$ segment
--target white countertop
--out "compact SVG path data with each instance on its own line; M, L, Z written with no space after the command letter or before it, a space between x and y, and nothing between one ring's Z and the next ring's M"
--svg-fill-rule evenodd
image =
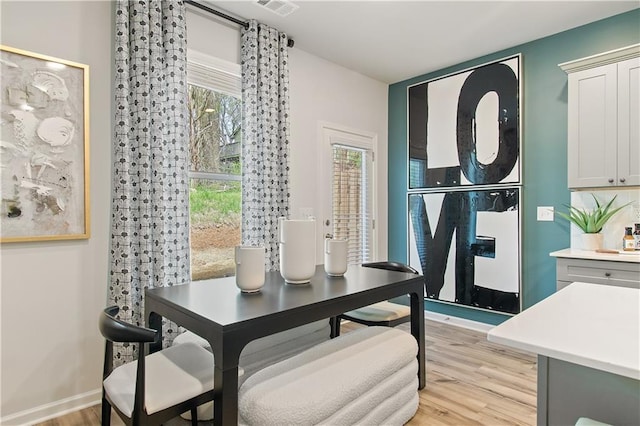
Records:
M488 334L489 341L522 350L640 380L640 289L575 282L492 329Z
M569 258L593 260L612 261L636 263L640 263L640 251L630 252L625 252L621 250L617 254L609 253L600 253L592 251L568 248L550 253L550 256L554 257Z

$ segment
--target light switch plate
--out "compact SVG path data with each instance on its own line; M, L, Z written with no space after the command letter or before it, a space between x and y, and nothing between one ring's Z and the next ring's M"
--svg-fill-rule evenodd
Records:
M540 221L553 221L554 219L554 207L552 206L538 206L537 209L537 220Z
M309 207L299 208L301 218L306 219L313 217L314 217L314 209Z

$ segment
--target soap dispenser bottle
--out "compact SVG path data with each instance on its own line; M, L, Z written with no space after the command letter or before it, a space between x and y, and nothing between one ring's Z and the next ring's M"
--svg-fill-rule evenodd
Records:
M634 237L632 233L632 228L630 227L625 227L625 234L623 238L623 250L626 251L634 251L635 249L635 241Z

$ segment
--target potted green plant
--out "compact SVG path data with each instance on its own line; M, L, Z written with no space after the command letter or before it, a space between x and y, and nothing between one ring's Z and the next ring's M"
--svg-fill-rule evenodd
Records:
M602 242L603 238L601 232L603 227L609 219L629 204L629 203L619 207L612 207L617 195L615 196L606 204L602 203L596 198L594 194L591 194L595 203L595 209L578 208L570 205L565 205L570 210L566 213L562 212L557 212L557 214L575 225L583 231L583 248L587 250L596 250L602 248Z

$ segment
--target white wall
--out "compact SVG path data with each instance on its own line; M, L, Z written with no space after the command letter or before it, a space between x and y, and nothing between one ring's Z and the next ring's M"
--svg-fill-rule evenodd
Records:
M238 25L212 15L194 7L188 7L187 18L187 40L188 48L231 62L240 64L240 43Z
M378 150L375 164L376 170L377 210L375 214L377 232L376 259L385 260L387 256L387 133L388 85L339 66L293 47L289 53L290 68L291 150L290 178L291 204L291 215L300 215L300 209L311 208L318 219L317 228L317 263L323 263L322 240L326 231L323 225L323 207L322 190L329 191L321 183L322 173L320 168L322 156L320 126L323 121L347 128L377 134Z
M13 425L24 424L98 401L103 351L103 341L97 329L98 312L105 306L108 281L112 120L112 3L100 1L69 2L61 1L26 2L2 0L0 4L2 44L90 65L91 187L91 239L78 241L4 244L0 247L1 282L0 291L0 424ZM378 134L378 229L380 234L378 258L386 257L386 205L387 85L293 48L290 52L291 111L291 200L294 214L302 207L309 207L320 213L318 147L318 126L321 121ZM206 15L188 13L188 44L190 48L233 62L239 62L239 31L232 25L210 20Z
M0 5L1 15L1 41L4 45L90 65L90 180L91 238L87 240L4 244L0 247L1 277L0 325L1 329L1 378L0 421L6 425L21 424L24 418L35 419L46 416L50 411L97 400L99 387L104 343L97 329L98 312L105 305L108 274L110 171L112 120L112 5L107 1L75 2L35 2L1 1ZM53 407L44 406L53 403Z

